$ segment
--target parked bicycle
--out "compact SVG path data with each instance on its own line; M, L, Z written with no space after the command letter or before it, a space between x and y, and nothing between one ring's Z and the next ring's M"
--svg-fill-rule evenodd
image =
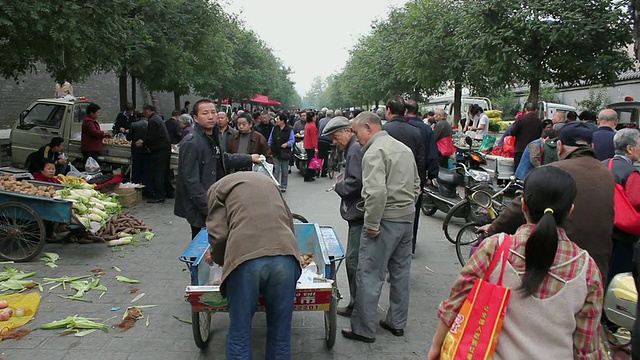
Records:
M333 179L335 175L340 173L342 169L344 157L343 151L339 149L334 145L332 145L328 155L327 164L327 174L330 179Z
M464 224L472 222L475 223L481 222L477 217L478 206L469 198L479 190L483 190L489 193L492 193L491 197L494 202L494 208L502 209L502 204L505 204L505 199L513 197L515 193L522 189L523 183L512 176L507 184L501 188L494 185L486 184L482 186L475 186L469 189L465 188L465 197L453 206L447 213L442 224L442 229L448 241L454 244L456 243L455 237L455 233L451 233L449 229L452 218L459 218L464 219Z

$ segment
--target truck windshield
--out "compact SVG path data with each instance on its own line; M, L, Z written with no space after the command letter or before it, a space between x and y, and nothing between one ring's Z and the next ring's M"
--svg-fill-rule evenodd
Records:
M65 107L63 106L51 104L38 104L31 109L24 119L24 123L27 125L32 125L48 127L55 128L59 128L61 124L64 113Z

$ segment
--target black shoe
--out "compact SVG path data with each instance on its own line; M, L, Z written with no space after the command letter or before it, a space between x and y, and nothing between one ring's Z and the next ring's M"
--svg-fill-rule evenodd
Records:
M327 177L327 173L326 172L322 172L324 173L321 173L321 177Z
M175 193L171 192L173 193L168 193L166 196L166 198L170 199L174 199L175 197Z
M308 178L310 179L306 179L303 181L308 182L312 182L317 180L314 178Z
M164 203L165 201L165 199L161 198L154 198L156 199L151 199L147 200L147 203L153 204L158 203Z
M397 336L399 337L404 335L404 330L402 329L397 329L393 328L383 320L380 320L379 323L382 328L390 332L395 336Z
M353 311L353 307L346 306L344 307L338 307L337 310L337 314L344 317L351 317Z
M343 337L350 339L367 343L373 343L375 340L375 338L371 338L362 336L354 333L349 329L342 329L341 332Z
M290 170L289 168L288 173L291 174L291 169Z

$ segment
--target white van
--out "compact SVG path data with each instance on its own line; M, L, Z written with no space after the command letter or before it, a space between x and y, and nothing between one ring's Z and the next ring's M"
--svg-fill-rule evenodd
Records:
M542 101L543 102L539 102L539 112L538 116L543 120L548 119L552 119L555 112L560 111L564 112L565 114L570 111L576 111L575 107L563 104L554 103L550 103Z
M423 107L424 111L433 111L438 108L443 108L447 114L447 120L453 125L454 106L453 108L454 98L452 97L446 97L444 98L434 99ZM490 99L482 97L475 97L463 96L461 100L461 107L460 109L461 119L465 119L467 115L467 112L470 106L475 104L480 106L484 110L492 110L492 105Z

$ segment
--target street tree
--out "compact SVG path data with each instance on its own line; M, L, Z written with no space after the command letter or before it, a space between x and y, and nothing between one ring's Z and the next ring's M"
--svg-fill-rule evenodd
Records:
M627 53L627 45L631 43L632 21L628 8L628 3L615 0L569 0L527 1L473 0L466 2L472 33L477 34L469 43L484 63L483 73L503 84L512 84L515 80L529 83L530 91L528 101L538 102L541 82L571 85L584 84L613 84L620 72L630 69L633 63Z

